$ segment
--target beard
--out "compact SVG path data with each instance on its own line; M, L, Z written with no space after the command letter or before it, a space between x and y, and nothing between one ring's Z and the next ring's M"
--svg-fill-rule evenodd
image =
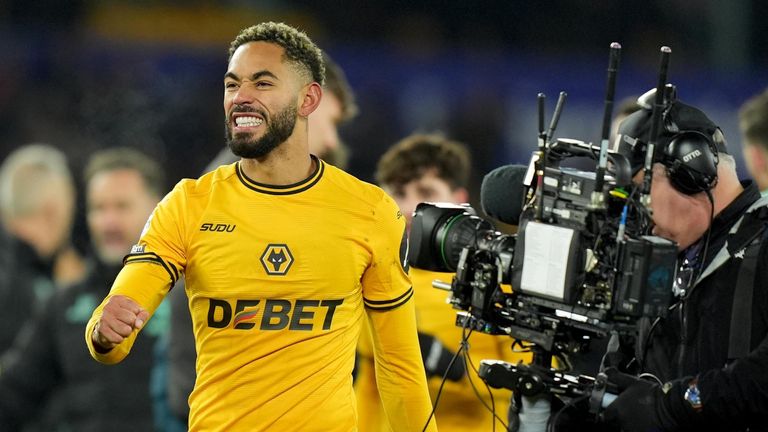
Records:
M256 112L264 118L267 128L263 135L259 138L254 139L252 133L247 133L233 134L230 121L225 121L225 137L227 145L234 155L249 159L255 159L263 157L267 155L290 137L294 130L296 122L297 105L293 103L275 115L274 118L267 122L267 116L261 111L248 106L236 105L232 112Z

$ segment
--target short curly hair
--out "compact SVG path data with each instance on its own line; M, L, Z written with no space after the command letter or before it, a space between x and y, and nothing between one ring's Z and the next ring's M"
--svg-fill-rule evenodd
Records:
M447 182L453 190L467 186L471 169L471 160L469 152L466 146L459 142L451 140L439 133L415 133L403 139L394 145L382 156L377 165L375 177L379 185L386 186L398 191L410 182L418 179L430 170L435 170L437 177Z
M317 47L305 33L284 23L265 22L243 29L230 44L228 61L232 59L234 52L241 46L247 43L261 41L272 43L283 47L285 52L284 57L289 62L297 66L300 72L307 73L311 76L312 80L323 86L325 79L325 66L321 50Z

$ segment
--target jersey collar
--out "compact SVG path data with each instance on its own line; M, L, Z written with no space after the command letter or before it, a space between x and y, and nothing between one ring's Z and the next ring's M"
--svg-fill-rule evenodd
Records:
M271 185L257 182L249 178L242 170L240 160L236 165L236 172L237 176L243 185L250 189L260 193L275 195L289 195L302 192L314 186L320 179L324 173L325 163L314 155L310 155L316 166L315 170L305 179L293 184L285 185Z

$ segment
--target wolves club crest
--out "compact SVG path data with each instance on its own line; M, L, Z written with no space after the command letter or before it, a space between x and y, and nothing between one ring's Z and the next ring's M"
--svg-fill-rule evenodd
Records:
M268 275L286 275L291 266L294 259L287 245L285 244L268 244L260 258L261 263Z

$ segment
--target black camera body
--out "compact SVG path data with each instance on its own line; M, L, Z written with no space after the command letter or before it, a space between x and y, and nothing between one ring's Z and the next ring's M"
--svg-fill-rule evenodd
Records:
M540 161L539 176L529 185L509 185L510 190L525 189L521 197L525 200L516 235L503 234L495 230L492 223L479 217L471 207L463 205L420 203L415 212L411 231L409 257L410 265L432 271L455 272L451 285L451 304L461 311L457 323L489 334L508 334L518 339L532 342L549 351L567 351L569 346L594 336L601 337L613 330L623 333L632 333L639 318L665 316L669 304L676 266L677 248L675 242L646 234L650 220L633 198L634 187L622 173L607 177L599 194L605 197L602 205L596 206L593 198L597 182L595 173L560 167L561 156L551 153ZM557 144L585 146L570 139ZM611 154L611 161L622 159L621 155ZM629 184L617 184L616 177ZM621 161L612 167L625 167Z
M526 430L544 430L545 425L555 424L559 414L550 420L550 398L540 396L547 393L564 400L564 408L584 409L598 419L600 411L610 403L619 389L611 385L604 372L607 363L619 363L626 343L634 343L637 362L643 364L644 347L655 327L650 321L666 315L671 298L678 256L677 243L651 234L651 185L665 91L670 49L662 46L659 80L655 93L648 141L636 149L632 143L633 164L642 156L642 183L637 166L631 167L627 155L609 150L611 118L620 45L612 42L600 146L571 139L551 140L567 94L561 92L548 131L544 127L544 94L538 94L539 131L537 148L528 167L503 166L485 176L481 193L483 209L489 216L518 226L516 235L502 234L468 206L421 203L416 208L411 226L409 260L413 267L442 272L455 272L450 285L434 282L435 287L451 290L450 302L458 311L456 325L489 334L505 334L530 344L523 347L534 354L530 366L483 359L478 374L489 386L513 390L513 402L509 411L510 431L526 424ZM559 365L572 370L569 355L588 349L591 338L610 335L596 378L568 375L552 368L553 355L564 361ZM561 167L562 161L574 157L587 157L596 160L594 172ZM699 183L709 188L713 183L707 178L696 179L687 174L677 187L685 193L699 191Z
M492 334L508 334L520 340L530 341L548 351L578 351L584 340L610 333L637 335L650 326L650 321L667 313L677 266L677 243L650 234L652 225L650 201L652 167L664 103L670 49L662 46L659 79L654 98L649 139L644 147L643 182L632 181L635 173L626 154L609 150L611 116L621 44L611 43L601 142L599 146L573 139L552 139L567 94L561 91L548 131L544 126L544 94L538 94L539 130L537 148L528 167L500 173L498 169L486 176L490 192L482 194L484 211L498 219L518 226L517 235L501 234L469 207L423 203L417 206L412 223L409 257L411 266L434 271L455 271L451 286L451 304L460 311L457 324ZM561 166L562 162L573 157L590 158L596 162L594 171L582 171ZM489 182L494 179L500 182L494 186Z
M609 179L604 192L607 197L605 207L595 208L592 201L592 193L595 188L595 173L564 168L548 167L544 170L541 219L535 220L535 211L524 212L521 218L513 270L513 285L522 293L551 300L575 307L584 307L589 314L601 320L627 322L643 316L649 317L664 316L669 303L676 264L677 248L674 243L661 237L645 235L647 222L637 213L630 217L622 215L628 200L620 193L610 194L615 190L633 189L631 184L619 186Z

